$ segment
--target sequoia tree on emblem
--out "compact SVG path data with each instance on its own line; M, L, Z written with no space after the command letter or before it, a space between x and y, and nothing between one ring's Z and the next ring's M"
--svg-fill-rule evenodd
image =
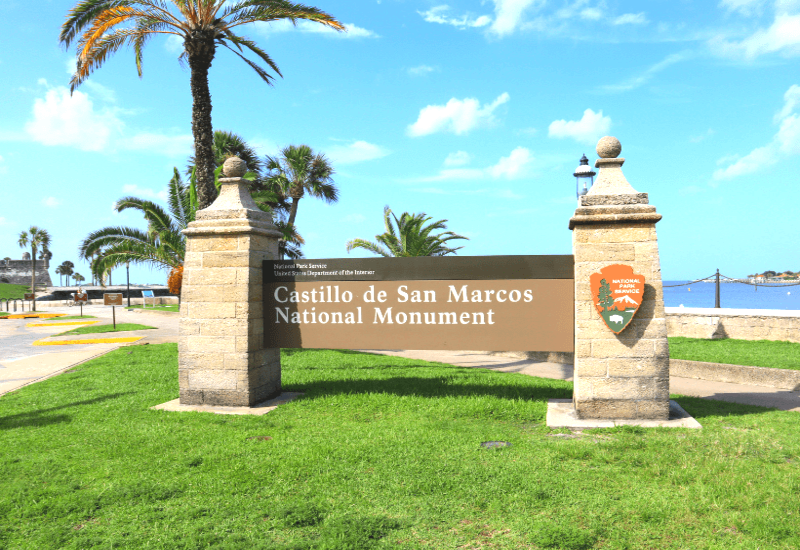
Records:
M645 283L643 275L634 274L631 266L619 264L614 264L601 269L599 273L595 273L590 276L590 287L595 307L608 328L617 335L627 327L638 310L643 298Z

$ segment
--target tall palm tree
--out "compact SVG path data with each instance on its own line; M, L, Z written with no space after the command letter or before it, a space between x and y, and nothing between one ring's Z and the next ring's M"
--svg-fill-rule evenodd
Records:
M449 254L455 254L461 247L451 248L445 244L449 241L460 239L469 240L468 238L449 231L436 234L431 234L433 230L446 229L446 220L441 220L425 225L431 218L424 213L418 214L411 214L404 212L398 219L387 205L384 209L384 220L386 231L382 234L376 236L377 243L361 239L353 239L346 244L346 249L348 253L355 248L361 248L385 257L434 256L443 256ZM392 221L397 226L396 231Z
M45 229L41 229L35 226L31 226L28 231L22 231L19 236L18 244L23 249L30 246L31 252L32 272L31 277L31 292L35 293L36 289L35 285L36 281L36 264L37 254L40 250L44 253L49 253L49 247L51 240L49 233ZM34 311L35 309L35 300L34 302Z
M178 170L174 168L174 175L168 186L168 211L154 202L135 197L125 197L119 200L114 207L117 212L129 209L139 210L149 225L146 231L128 227L106 227L90 233L79 247L80 258L85 259L93 255L94 259L91 263L92 272L100 281L113 268L127 263L136 264L143 264L158 268L174 268L182 265L185 257L185 238L182 233L195 214L190 210L189 191L181 179Z
M59 275L59 286L63 286L63 275L64 273L62 267L60 265L55 268L55 273Z
M288 20L295 24L298 19L313 21L342 32L346 28L330 15L316 8L281 0L168 0L111 0L80 0L69 13L60 33L60 41L66 49L77 39L77 66L70 84L72 92L78 86L113 53L124 45L133 46L138 75L142 76L142 49L147 41L158 34L176 35L183 39L184 49L180 59L187 59L190 70L190 84L193 101L192 126L197 164L197 176L199 208L207 208L217 195L213 183L213 138L211 116L212 105L208 82L208 73L218 46L224 46L242 59L268 84L275 78L261 65L242 55L245 48L276 74L282 76L278 68L269 55L252 41L233 32L233 28L249 23Z

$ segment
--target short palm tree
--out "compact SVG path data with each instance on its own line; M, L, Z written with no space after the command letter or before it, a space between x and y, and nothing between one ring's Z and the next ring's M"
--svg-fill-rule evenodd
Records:
M85 277L83 276L79 273L74 273L73 276L74 281L78 284L85 280Z
M74 270L74 263L70 261L64 261L59 267L61 268L61 272L66 278L66 282L69 286L69 277L73 274Z
M148 40L159 34L177 35L183 40L184 49L180 59L186 58L190 69L190 82L193 101L192 126L197 164L197 176L199 208L205 208L211 204L216 195L213 183L213 138L211 116L212 105L208 82L208 74L218 46L223 46L245 61L268 85L275 78L260 64L242 55L245 48L257 57L258 61L280 76L280 71L269 55L251 40L233 33L234 28L249 23L288 20L295 24L298 19L314 21L339 31L345 30L344 26L330 15L316 8L281 0L165 0L80 0L69 13L60 33L60 40L66 49L77 39L77 60L76 71L71 80L71 91L78 86L113 53L124 45L133 46L138 75L142 76L142 48Z
M431 218L424 213L416 214L403 213L398 219L393 213L387 205L384 209L384 220L386 231L382 234L376 236L377 243L361 239L353 239L346 244L347 253L356 248L364 249L385 257L438 256L453 254L462 247L451 248L446 245L448 241L460 239L468 240L468 238L449 231L436 234L430 234L435 230L445 230L447 220L441 220L425 225Z
M185 238L182 232L193 217L190 207L188 187L182 182L178 169L174 169L174 175L168 186L168 211L154 202L135 197L124 197L115 204L115 210L119 212L129 209L139 210L149 225L146 231L128 227L106 227L90 233L79 247L79 254L83 260L95 255L90 268L99 280L113 268L127 263L142 264L158 268L175 268L182 265L185 257Z
M289 209L288 218L283 225L284 233L287 237L294 231L299 202L307 193L328 203L338 202L338 190L332 177L335 172L328 159L322 154L315 154L309 146L305 145L295 146L291 145L282 149L279 155L274 157L266 156L264 184L266 189L276 194L282 201L291 198Z
M31 292L36 293L36 266L37 252L48 253L51 240L49 233L45 229L41 229L35 226L31 226L28 231L22 231L19 236L18 244L23 249L30 246L31 252L32 269L31 280ZM35 309L35 301L34 303L34 311Z

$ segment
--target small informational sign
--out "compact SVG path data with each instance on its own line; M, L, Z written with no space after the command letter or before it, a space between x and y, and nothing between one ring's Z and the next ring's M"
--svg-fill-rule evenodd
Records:
M155 300L154 291L150 290L144 290L142 291L143 303L143 308L147 305L146 301L148 298L152 299L152 307L155 307Z
M104 305L109 306L123 306L123 293L104 293L103 298L104 296Z
M644 276L634 273L631 266L620 264L615 264L606 267L590 276L590 287L594 304L598 313L608 328L616 334L622 332L630 323L640 306L643 298L645 286Z
M35 294L33 293L24 293L24 300L26 300L31 301L35 299Z
M77 302L88 302L88 294L84 292L85 293L75 293L74 296L74 301Z
M264 346L306 348L531 351L574 351L574 260L572 256L450 256L431 257L295 260L264 261Z

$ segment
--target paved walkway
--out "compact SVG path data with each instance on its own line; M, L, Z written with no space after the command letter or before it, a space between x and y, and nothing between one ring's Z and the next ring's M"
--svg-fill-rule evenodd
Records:
M47 320L31 319L1 319L0 324L0 395L37 381L56 375L73 366L128 344L122 343L80 344L52 346L33 346L34 341L48 339L53 335L75 328L70 326L53 326L29 327L28 324L45 324ZM147 330L105 334L90 334L78 336L59 336L51 340L84 340L101 339L117 336L133 336L142 338L132 344L177 342L178 326L178 316L158 314L154 312L137 313L116 307L116 323L134 323L157 327L157 330ZM83 315L94 315L98 324L110 324L112 320L111 306L84 306ZM80 308L72 307L46 308L46 313L64 313L68 316L80 315Z
M75 365L127 344L95 344L60 346L32 346L34 341L69 329L71 327L26 327L30 323L38 323L36 319L0 320L0 395L34 382L58 374ZM573 368L569 365L458 351L384 350L359 350L373 353L439 362L466 367L478 367L504 372L512 372L553 379L572 380ZM767 387L716 382L678 377L670 377L671 393L800 412L800 392L775 389ZM178 315L153 312L130 311L117 307L116 312L117 323L136 323L157 327L157 330L132 331L113 335L140 336L144 338L132 344L177 342L178 328ZM104 324L112 323L111 307L93 305L84 307L84 314L93 315ZM79 308L47 308L47 312L79 315ZM81 339L108 337L112 334L82 335ZM58 339L78 339L74 337L58 337Z

